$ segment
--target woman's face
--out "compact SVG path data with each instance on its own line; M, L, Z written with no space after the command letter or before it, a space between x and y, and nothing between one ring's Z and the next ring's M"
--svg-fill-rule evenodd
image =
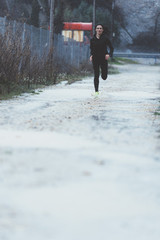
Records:
M101 25L97 25L96 30L96 34L101 35L103 32L103 27Z

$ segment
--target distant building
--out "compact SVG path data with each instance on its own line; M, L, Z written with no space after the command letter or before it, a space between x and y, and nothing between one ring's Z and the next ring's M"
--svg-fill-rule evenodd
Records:
M86 34L85 36L85 31L89 31L91 37L92 33L92 23L78 22L64 22L64 24L62 34L65 38L65 41L68 41L68 38L73 39L76 41L81 42L85 42L87 44L89 43L89 39Z

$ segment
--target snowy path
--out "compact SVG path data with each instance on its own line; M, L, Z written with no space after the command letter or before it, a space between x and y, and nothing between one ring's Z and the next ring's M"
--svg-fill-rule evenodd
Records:
M92 78L88 78L70 85L61 84L56 86L47 88L37 95L24 95L16 99L0 102L0 240L118 240L159 240L160 233L160 117L153 114L160 107L160 93L159 89L160 79L160 70L158 66L135 65L119 66L121 74L110 76L107 81L100 80L100 98L93 98L91 94L93 90Z

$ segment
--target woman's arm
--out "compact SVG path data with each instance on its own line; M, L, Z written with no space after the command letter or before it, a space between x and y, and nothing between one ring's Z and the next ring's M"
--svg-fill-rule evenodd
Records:
M113 53L114 49L110 40L108 38L107 41L107 45L108 45L110 50L109 55L111 58L113 55Z

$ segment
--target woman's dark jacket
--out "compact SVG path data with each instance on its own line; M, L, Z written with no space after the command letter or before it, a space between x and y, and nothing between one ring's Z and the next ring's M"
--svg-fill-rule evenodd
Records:
M105 59L105 55L108 54L109 54L111 58L112 57L114 48L113 47L110 41L105 34L102 34L99 39L98 39L95 34L92 39L90 41L90 48L91 52L90 52L93 57L93 59L102 60L100 59ZM109 51L108 53L108 49L109 47Z

